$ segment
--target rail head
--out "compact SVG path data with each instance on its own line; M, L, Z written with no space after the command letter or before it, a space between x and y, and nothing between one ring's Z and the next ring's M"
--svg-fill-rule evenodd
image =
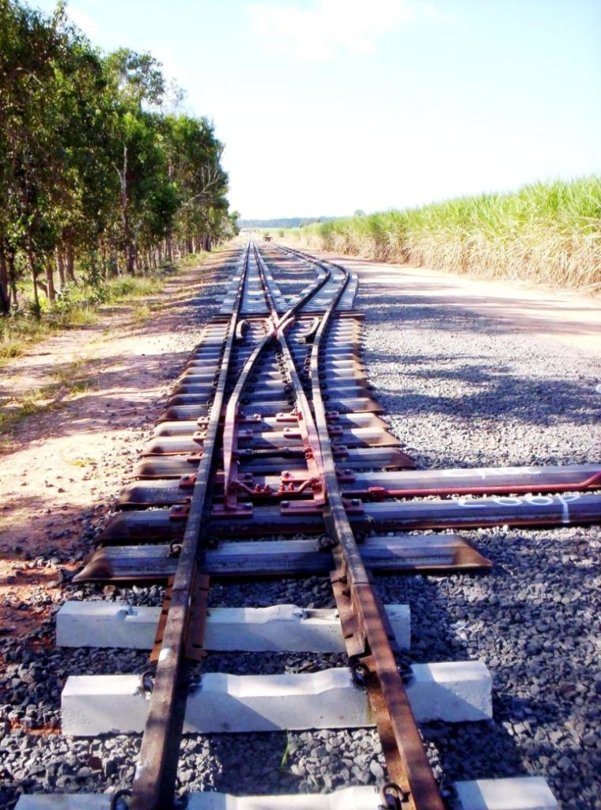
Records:
M288 364L309 471L317 482L313 503L323 510L327 526L337 542L334 558L337 565L332 586L340 604L348 597L350 614L355 627L354 651L365 670L390 773L404 807L442 810L442 801L426 756L388 638L388 628L360 555L344 506L328 436L327 416L320 387L319 360L329 325L350 280L350 275L343 267L322 265L325 270L307 292L279 316L266 278L263 261L255 245L249 242L232 312L204 445L205 450L199 465L175 579L140 752L132 789L131 810L157 810L173 806L176 772L186 695L182 683L185 644L191 599L202 556L201 532L219 427L219 421L224 409L227 376L241 311L243 291L252 256L256 262L270 314L268 333L251 352L237 381L225 411L224 438L224 468L230 473L225 483L234 484L235 433L240 395L258 358L275 339ZM286 337L286 331L296 319L301 309L327 282L333 280L339 281L325 310L312 330L313 343L310 353L310 373L313 400L310 404L299 378ZM341 275L334 278L333 270Z
M249 245L244 256L244 262L234 302L204 443L204 452L198 468L172 592L171 603L164 630L163 642L157 665L155 679L132 787L131 810L162 810L173 805L179 744L183 720L181 677L184 658L184 651L191 599L197 576L200 552L201 525L207 497L220 418L224 402L227 373L241 308L243 287L248 269Z
M443 810L444 805L424 748L419 730L390 645L388 628L382 605L375 594L356 542L346 511L329 442L327 416L321 391L319 363L325 337L336 308L350 280L350 274L344 268L336 267L344 273L344 280L317 328L312 346L310 367L313 407L319 435L323 441L322 453L328 502L324 517L329 532L335 541L334 555L338 568L332 575L334 590L340 610L346 610L352 624L355 636L347 639L347 650L363 668L391 779L397 792L398 806L427 810Z

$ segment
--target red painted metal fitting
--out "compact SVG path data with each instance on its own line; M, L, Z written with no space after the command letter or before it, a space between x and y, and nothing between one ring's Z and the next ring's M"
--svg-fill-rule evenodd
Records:
M343 504L346 512L353 514L362 514L364 511L364 507L362 501L359 499L354 498L352 499L343 499Z
M190 503L180 504L172 506L169 512L169 521L182 521L187 520L189 514L190 508Z
M384 487L380 486L372 486L367 489L367 492L370 498L373 500L381 501L390 496L389 490Z

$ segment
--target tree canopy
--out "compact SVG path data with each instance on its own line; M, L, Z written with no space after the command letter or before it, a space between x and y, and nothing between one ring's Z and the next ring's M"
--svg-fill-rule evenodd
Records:
M143 273L186 252L208 248L235 229L235 218L229 214L226 196L228 178L220 163L223 148L208 120L181 114L166 114L162 109L167 90L160 63L149 54L122 49L104 56L67 18L63 1L49 17L17 0L0 0L0 313L6 315L18 301L18 280L27 273L33 285L34 308L39 315L41 292L52 302L58 287L74 283L80 275L93 280L124 272Z

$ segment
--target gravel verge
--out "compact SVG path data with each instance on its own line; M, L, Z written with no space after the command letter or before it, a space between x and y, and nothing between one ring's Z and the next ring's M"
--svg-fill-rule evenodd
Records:
M491 670L494 688L494 718L491 722L447 727L435 723L423 730L427 740L434 743L447 781L531 774L545 777L563 808L600 808L601 800L598 774L601 767L599 650L600 581L599 574L600 527L547 530L500 529L463 532L495 565L488 576L380 578L379 585L384 601L408 602L412 617L412 658L417 661L482 659ZM462 307L460 302L445 304L395 286L395 295L363 278L358 305L367 314L364 348L370 378L398 436L413 452L422 468L563 464L599 461L601 444L599 359L562 344L511 332L509 324Z

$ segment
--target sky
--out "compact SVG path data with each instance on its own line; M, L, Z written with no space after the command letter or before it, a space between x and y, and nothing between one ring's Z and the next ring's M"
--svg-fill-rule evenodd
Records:
M245 218L344 215L411 207L468 194L516 189L529 182L601 173L601 0L169 0L68 0L68 14L98 48L107 51L122 47L151 52L163 65L164 73L186 90L185 112L209 118L225 147L222 162L230 177L229 204ZM49 13L55 0L29 0L29 4Z

